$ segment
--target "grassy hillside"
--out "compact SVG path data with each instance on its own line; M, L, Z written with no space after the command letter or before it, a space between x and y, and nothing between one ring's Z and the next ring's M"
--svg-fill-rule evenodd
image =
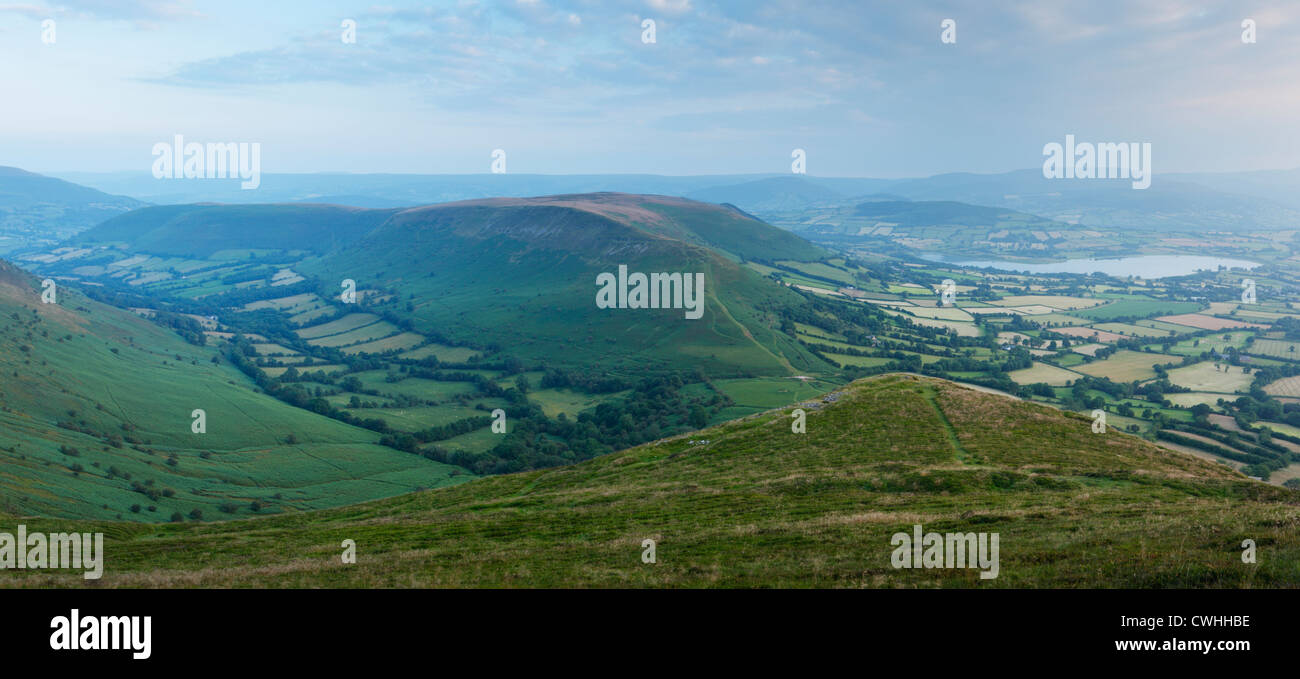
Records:
M379 293L366 300L369 308L419 336L437 338L562 367L598 367L625 375L696 368L718 375L787 375L830 367L782 332L774 310L800 303L800 297L742 265L744 261L813 260L828 256L824 250L730 206L712 205L671 197L600 193L532 198L478 200L402 210L371 210L321 205L192 205L151 207L111 220L83 234L70 246L27 258L42 274L82 278L159 298L196 299L237 292L239 305L265 297L262 289L303 284L294 293L309 289L337 302L340 283L347 278ZM606 310L596 308L596 275L616 271L625 264L630 272L703 272L707 280L704 318L685 320L682 309Z
M0 260L0 484L0 506L10 512L72 517L116 518L158 522L198 510L206 520L251 514L254 501L262 514L337 506L455 482L466 478L459 469L377 445L378 435L279 402L259 392L246 376L217 357L216 349L186 343L175 332L119 309L95 302L68 288L59 288L57 304L41 304L41 288L35 279ZM193 434L191 415L196 408L206 411L206 433Z
M1042 406L975 391L946 381L897 374L858 381L830 396L800 404L808 413L807 434L791 434L788 407L563 468L482 479L456 486L340 509L219 524L150 526L27 519L29 530L102 530L108 535L105 586L370 587L484 586L707 587L819 586L824 587L1257 587L1300 586L1300 493L1252 482L1224 467L1117 433L1092 434L1089 421ZM916 525L939 532L999 532L1000 576L980 581L976 569L893 569L890 536ZM84 586L78 575L16 572L3 583L16 586ZM1242 564L1239 545L1248 538L1259 545L1259 564ZM641 563L642 540L657 540L657 564ZM342 565L340 544L356 540L357 564Z
M524 360L543 360L554 366L596 366L624 373L695 366L710 374L791 374L827 365L776 328L779 324L772 309L802 302L798 296L737 263L734 259L821 255L821 251L795 236L748 217L733 209L662 197L598 194L530 199L499 199L433 206L402 211L354 245L321 260L303 263L302 271L324 281L355 280L364 287L395 291L389 311L414 320L414 330L456 342L498 346ZM686 320L682 309L597 309L597 274L616 271L625 264L630 272L703 272L707 280L704 317Z

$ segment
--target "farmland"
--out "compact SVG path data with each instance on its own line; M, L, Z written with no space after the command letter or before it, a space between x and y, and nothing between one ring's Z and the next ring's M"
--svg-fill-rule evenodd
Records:
M1172 383L1196 391L1204 391L1229 394L1245 392L1252 382L1252 378L1239 367L1228 365L1218 367L1207 361L1169 371L1169 378Z
M1087 364L1074 368L1077 372L1098 377L1104 377L1116 382L1144 381L1155 376L1152 366L1157 363L1166 362L1162 356L1128 350L1122 350L1113 354L1105 360Z
M59 273L105 285L122 285L202 322L201 332L249 378L291 403L365 426L387 446L483 475L575 461L671 433L793 403L862 376L901 370L952 379L1081 412L1104 408L1125 431L1168 443L1184 429L1206 430L1205 454L1216 455L1226 445L1201 410L1234 415L1263 408L1272 421L1300 420L1284 403L1237 402L1237 395L1293 394L1288 379L1300 368L1287 333L1295 309L1266 286L1260 304L1240 305L1240 273L1225 269L1165 280L1124 280L1098 275L1028 275L906 262L880 255L764 258L753 251L739 273L716 261L709 266L727 303L706 307L706 320L698 325L658 321L626 325L626 314L590 314L570 289L572 275L556 281L550 269L525 261L517 274L540 282L530 291L463 289L427 273L426 263L402 253L413 250L366 242L364 252L347 250L319 257L258 247L235 253L129 253L108 247L60 254ZM354 259L387 276L358 282L355 302L341 299L336 279L359 274L330 267ZM1242 459L1226 458L1261 478L1290 464L1260 456L1238 431ZM646 399L650 384L670 384L649 419L621 417ZM528 437L493 435L490 415L503 411ZM652 352L613 338L655 332ZM165 263L185 276L141 280ZM941 300L944 279L954 280L955 300ZM541 338L562 335L561 350ZM620 435L632 422L635 435Z

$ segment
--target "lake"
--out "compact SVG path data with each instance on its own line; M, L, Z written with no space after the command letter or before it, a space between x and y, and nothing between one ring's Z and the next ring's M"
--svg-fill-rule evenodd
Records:
M1074 274L1085 274L1097 272L1120 277L1132 276L1151 279L1192 274L1200 270L1215 270L1219 267L1251 269L1258 267L1260 263L1243 260L1194 255L1146 255L1106 259L1075 259L1051 263L1032 263L991 260L966 260L927 252L921 256L926 260L950 265L977 268L994 268L1009 271L1039 274L1065 273Z

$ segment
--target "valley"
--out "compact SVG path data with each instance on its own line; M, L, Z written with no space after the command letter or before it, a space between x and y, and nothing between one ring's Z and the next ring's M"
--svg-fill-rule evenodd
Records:
M650 440L765 410L864 376L903 371L960 381L1081 413L1104 410L1109 426L1280 485L1300 476L1300 398L1285 395L1300 363L1286 348L1296 335L1300 286L1283 261L1155 279L1086 274L1010 273L881 254L827 239L818 248L724 207L653 196L594 195L462 202L407 211L303 206L177 206L142 210L81 234L68 245L23 256L25 265L145 317L166 318L186 336L212 345L258 387L284 403L376 433L384 446L478 474L513 472L576 462ZM664 309L599 309L600 274L626 267L626 259L640 271L705 270L707 298L699 323ZM625 239L637 257L612 259L594 244ZM290 249L294 229L323 228L307 249ZM1240 302L1247 277L1258 285L1258 303ZM492 412L507 412L507 433L491 432ZM951 281L952 303L943 303L944 281ZM202 239L179 236L204 224ZM258 228L261 221L290 229Z

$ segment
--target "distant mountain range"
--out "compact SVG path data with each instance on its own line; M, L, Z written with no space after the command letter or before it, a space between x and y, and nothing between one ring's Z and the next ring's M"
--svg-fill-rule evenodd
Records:
M146 205L140 200L118 195L110 195L95 189L11 167L0 166L0 254L26 245L55 243L112 217Z
M1233 173L1157 174L1148 190L1134 190L1128 180L1046 180L1038 168L995 174L952 173L913 179L838 178L782 174L671 176L631 174L621 175L533 175L521 174L441 175L351 174L264 174L258 191L241 191L238 180L183 181L155 179L147 173L64 173L62 178L153 203L267 203L290 202L335 203L374 208L402 207L493 197L514 197L601 192L617 192L682 196L706 202L729 203L765 219L788 217L790 212L855 204L877 194L893 200L952 201L1017 210L1048 219L1096 227L1141 228L1160 231L1274 229L1293 228L1300 220L1300 170Z

